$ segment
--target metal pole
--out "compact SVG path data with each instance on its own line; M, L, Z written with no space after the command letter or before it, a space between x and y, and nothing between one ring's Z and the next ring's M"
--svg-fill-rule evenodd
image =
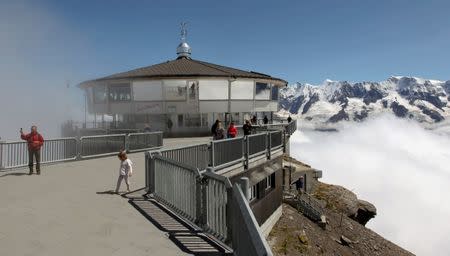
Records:
M249 186L249 179L246 177L241 177L239 181L239 183L246 199L247 201L248 203L250 199Z
M3 148L4 142L2 141L0 141L0 170L3 170L4 169L3 156Z

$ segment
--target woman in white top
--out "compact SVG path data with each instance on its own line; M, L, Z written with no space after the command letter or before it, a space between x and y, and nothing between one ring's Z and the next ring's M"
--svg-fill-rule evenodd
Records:
M127 192L130 192L129 182L128 177L132 177L132 167L133 163L132 162L127 156L125 151L121 151L118 155L118 157L121 161L120 166L119 175L115 192L119 194L119 190L122 180L125 180L125 182L127 186Z

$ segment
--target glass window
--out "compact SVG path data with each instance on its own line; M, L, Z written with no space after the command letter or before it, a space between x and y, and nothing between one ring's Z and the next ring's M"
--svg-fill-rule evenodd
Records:
M194 81L193 82L189 82L188 87L189 99L193 100L197 99L198 83Z
M183 125L183 116L184 115L180 114L178 116L178 127L182 127Z
M200 80L199 83L199 99L202 100L227 100L228 98L228 81L226 80Z
M104 103L106 102L107 94L106 86L104 85L100 85L98 86L94 86L93 89L94 99L94 103Z
M207 113L203 113L202 116L202 127L207 127L209 126L208 121L208 115Z
M131 99L131 89L129 84L115 84L109 86L109 97L110 101L130 101Z
M163 100L162 93L162 81L134 81L133 84L133 97L134 101L159 101Z
M255 100L256 99L265 100L269 100L270 98L270 88L269 84L265 83L258 83L257 81L256 86Z
M272 90L271 96L271 100L277 101L279 96L279 90L278 86L272 85L272 89L271 92Z
M145 114L137 114L133 117L135 117L135 122L138 123L147 123L147 115Z
M186 93L187 95L186 88L186 81L182 80L166 80L164 81L165 99L168 100L175 100L177 101L182 100L186 100Z
M252 81L233 81L231 84L231 99L246 100L253 100L254 88L254 82Z
M254 185L248 189L251 191L249 191L250 197L249 201L252 201L256 199L257 197L257 185Z
M201 118L200 114L186 114L185 117L185 126L188 127L200 127L201 123Z
M232 121L236 124L234 125L238 125L241 124L240 120L239 116L240 117L238 112L236 113L237 112L233 113L232 113L231 117L231 121Z

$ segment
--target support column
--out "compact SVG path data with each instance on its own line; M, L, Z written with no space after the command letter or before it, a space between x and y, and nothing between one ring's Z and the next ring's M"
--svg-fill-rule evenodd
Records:
M249 184L249 179L246 177L241 177L239 181L239 183L243 192L244 195L247 200L248 203L250 199Z

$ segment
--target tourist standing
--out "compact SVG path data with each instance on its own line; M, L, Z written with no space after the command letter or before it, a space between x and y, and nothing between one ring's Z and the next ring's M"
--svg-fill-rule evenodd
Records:
M267 115L265 115L263 119L264 126L265 125L267 125L269 121Z
M244 123L243 128L244 136L249 135L251 134L252 126L249 120L245 120L245 125Z
M256 115L253 115L252 119L251 117L251 123L254 125L258 124L257 123L257 119Z
M215 122L211 127L211 133L213 136L213 138L216 134L216 132L218 125L218 123L221 121L218 119L217 118Z
M36 125L32 125L34 126L31 126L31 132L28 134L24 134L22 128L20 128L20 136L22 140L26 140L28 144L28 167L30 168L30 172L27 174L29 175L33 174L33 157L36 162L36 172L39 176L41 173L41 148L43 144L44 146L44 139L41 134L38 133Z
M121 162L120 161L119 175L116 188L115 193L119 193L119 189L123 180L125 181L127 188L127 192L130 192L130 188L129 179L132 175L132 167L133 163L130 159L129 160L125 151L120 151L119 155L118 153L118 158L119 158Z
M218 121L216 130L215 131L213 138L213 140L218 140L225 139L225 129L224 129L221 121Z
M41 134L39 134L37 130L37 126L33 125L31 128L31 132L28 134L24 134L22 128L20 129L21 139L26 140L28 145L29 161L29 175L33 174L33 168L34 164L33 157L36 163L36 172L39 176L40 174L40 150L43 145L44 141L44 140Z
M237 136L238 132L236 127L235 126L234 122L231 122L228 129L227 133L227 137L230 138L235 138Z
M145 124L144 131L146 133L151 132L151 129L149 124Z

